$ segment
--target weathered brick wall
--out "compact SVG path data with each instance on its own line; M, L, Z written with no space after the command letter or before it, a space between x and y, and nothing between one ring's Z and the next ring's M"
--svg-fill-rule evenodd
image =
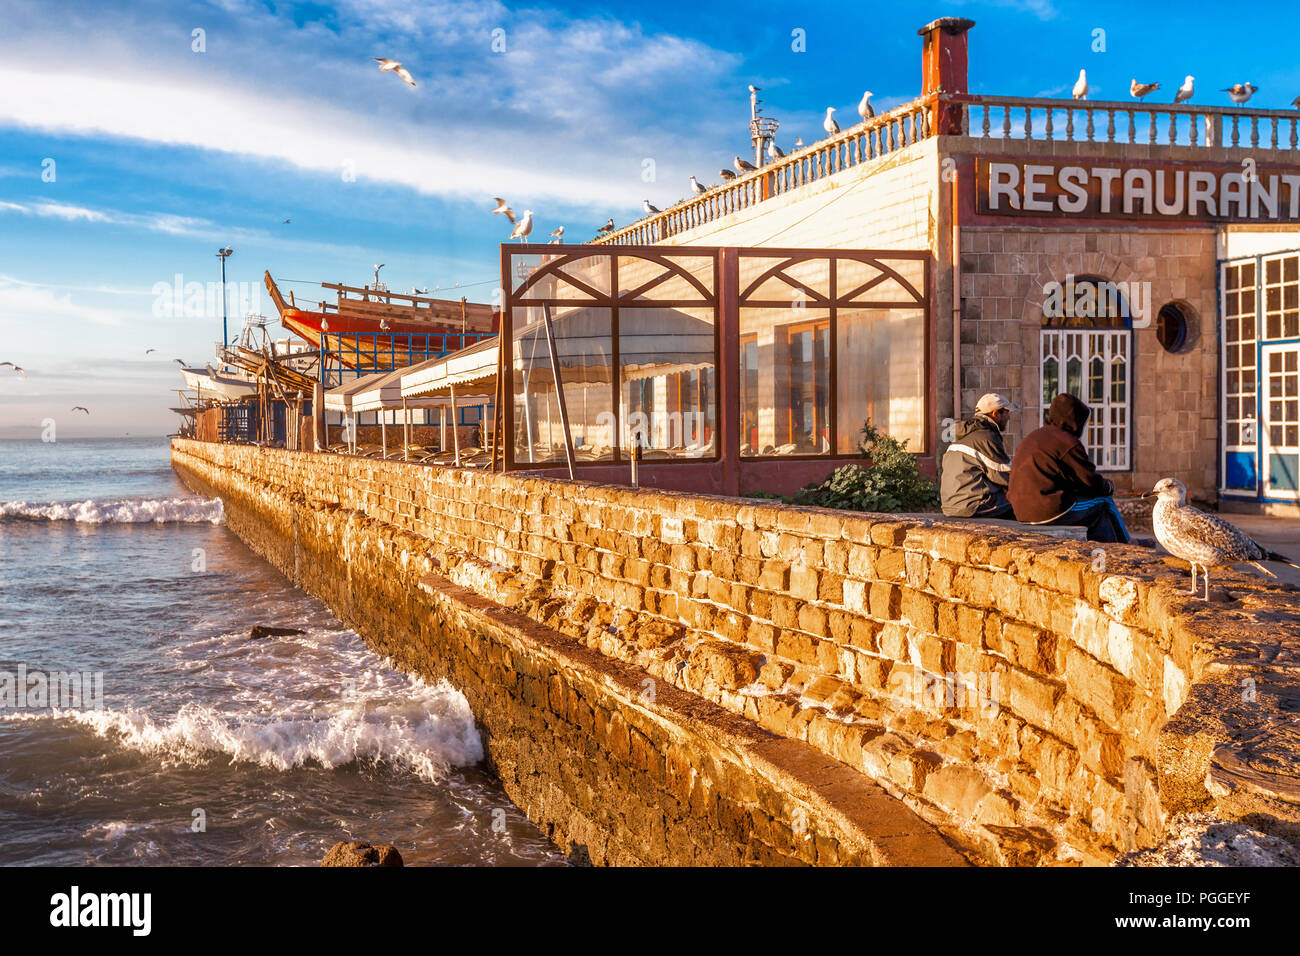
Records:
M579 642L603 659L631 666L661 689L685 692L790 741L801 741L877 783L977 860L997 862L1104 862L1120 850L1157 842L1171 811L1214 808L1293 835L1296 806L1277 779L1241 770L1261 754L1294 765L1269 728L1285 720L1293 681L1275 661L1279 648L1300 645L1300 621L1292 594L1228 572L1216 578L1241 594L1231 617L1207 613L1176 590L1186 582L1141 548L1109 547L1104 568L1089 547L904 516L858 515L702 496L176 441L173 460L215 487L275 500L297 498L397 530L402 547L461 588ZM356 543L337 530L323 534L311 553L341 552L340 564L325 573L365 596L363 607L410 607L408 588L388 592L356 563L375 545ZM403 612L374 640L403 661L406 629L432 642L428 626ZM267 556L303 529L267 525ZM287 553L271 559L292 569L295 558ZM1239 686L1244 675L1253 682L1249 701Z

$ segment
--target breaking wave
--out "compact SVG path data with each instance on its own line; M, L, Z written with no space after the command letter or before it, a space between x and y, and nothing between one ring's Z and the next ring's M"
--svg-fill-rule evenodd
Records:
M129 498L97 501L34 503L23 501L0 502L0 519L64 521L95 524L122 523L221 523L223 516L222 500L184 496L162 498Z

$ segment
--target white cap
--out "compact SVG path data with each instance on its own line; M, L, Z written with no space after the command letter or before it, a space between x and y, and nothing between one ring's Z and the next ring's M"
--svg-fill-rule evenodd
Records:
M1010 411L1019 411L1021 406L996 393L985 393L977 402L975 408L977 412L990 415L1001 409L1006 409Z

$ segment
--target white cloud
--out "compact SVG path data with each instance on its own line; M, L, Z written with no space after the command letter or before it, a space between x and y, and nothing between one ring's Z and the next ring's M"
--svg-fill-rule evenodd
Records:
M45 326L52 322L66 321L87 322L103 325L121 325L121 317L112 311L74 303L70 293L61 293L57 287L14 280L0 277L0 313L16 326L28 325ZM18 336L5 336L11 341L22 338Z

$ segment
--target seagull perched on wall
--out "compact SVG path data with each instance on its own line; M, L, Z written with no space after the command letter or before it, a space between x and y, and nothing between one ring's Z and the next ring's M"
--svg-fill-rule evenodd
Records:
M1177 91L1173 103L1178 104L1184 102L1190 99L1194 91L1194 77L1191 75L1187 75L1182 85Z
M691 189L696 195L704 195L708 190L708 188L699 182L694 175L691 175L689 180Z
M1089 90L1085 69L1081 69L1077 80L1072 89L1072 98L1075 100L1086 100Z
M1229 88L1225 88L1221 91L1228 92L1232 101L1236 105L1244 105L1253 95L1259 89L1249 82L1242 84L1235 84Z
M511 208L503 198L494 197L494 201L498 204L492 211L493 214L502 214L513 224L515 221L515 216Z
M875 116L875 111L870 102L870 98L874 94L870 91L866 91L858 105L857 111L863 121L865 121Z
M418 85L408 70L403 67L401 62L388 58L371 57L379 64L380 71L385 72L391 72L398 76L410 87L414 88Z
M1161 85L1157 82L1153 83L1139 83L1135 78L1131 78L1130 94L1140 100L1144 100L1145 96L1159 89Z
M654 214L661 212L659 208L651 204L648 199L643 199L643 207L644 211L647 215Z
M733 162L736 169L739 173L745 173L754 171L755 167L747 161L736 155Z
M768 144L767 153L770 159L774 160L782 158L785 156L784 152L776 145L774 140L769 140Z
M1157 497L1153 512L1153 529L1160 544L1173 555L1191 563L1192 584L1190 594L1196 594L1196 578L1198 565L1204 573L1204 601L1209 599L1209 568L1247 562L1272 577L1277 577L1257 562L1274 561L1296 567L1300 565L1285 556L1267 550L1224 519L1201 511L1186 504L1186 486L1176 478L1163 478L1144 497Z
M525 212L515 225L510 235L509 239L518 239L522 242L531 232L533 227L532 210L525 210Z
M719 174L724 182L728 182L736 178L736 173L728 169L723 168L719 170Z
M607 234L615 231L615 225L611 216L604 225L597 230L598 234Z
M823 125L824 129L828 135L834 135L840 133L840 126L834 118L832 114L836 111L836 107L828 107L826 113Z
M25 380L27 377L26 370L12 362L7 361L5 362L0 362L0 367L7 366L12 368L16 374L21 375Z
M548 234L549 244L562 244L565 226L561 225Z
M797 137L794 144L796 149L803 148L804 144L801 137Z
M1297 96L1292 102L1292 106L1300 111L1300 96Z

